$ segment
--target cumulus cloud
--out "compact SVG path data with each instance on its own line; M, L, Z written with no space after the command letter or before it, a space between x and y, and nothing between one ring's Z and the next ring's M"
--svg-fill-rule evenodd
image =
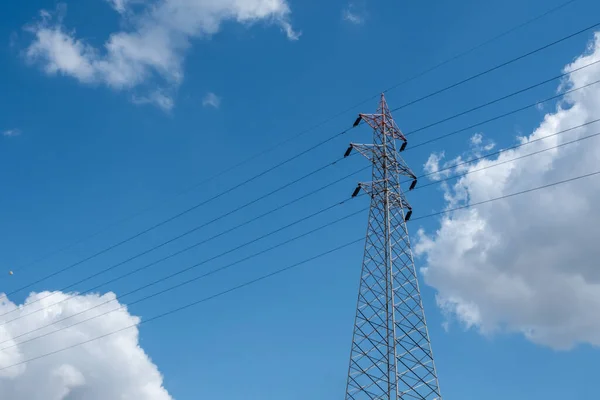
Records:
M140 319L129 314L125 308L28 343L19 343L32 337L66 327L88 318L121 307L116 300L90 311L23 337L18 336L116 298L114 294L77 296L59 304L54 304L68 298L68 294L56 292L49 298L50 292L29 295L24 304L35 303L25 308L4 300L0 306L0 315L11 313L0 318L0 324L41 308L47 309L0 326L0 396L3 399L52 400L99 400L114 399L173 400L164 388L161 374L139 345L138 330L133 328L53 355L13 367L8 367L53 351L68 347L138 323Z
M152 94L158 86L164 97L165 89L178 86L184 78L183 65L186 53L194 38L207 38L219 32L223 22L232 21L247 25L263 22L277 24L290 40L298 40L299 34L292 27L290 20L291 10L286 0L108 0L130 29L111 33L102 48L97 48L76 36L76 32L68 30L63 23L65 7L60 7L54 15L46 11L41 11L39 21L25 28L34 38L25 51L27 61L38 64L50 75L60 74L72 77L85 84L103 84L118 90L129 90L150 85ZM140 6L135 11L129 7L133 4ZM162 101L154 102L161 106Z
M221 98L215 94L211 92L208 92L204 97L202 103L203 106L207 107L220 108Z
M600 345L600 274L598 237L600 192L600 182L594 177L541 191L454 212L444 216L435 232L419 231L415 251L426 263L422 270L426 283L437 289L437 303L451 320L458 320L464 327L476 329L483 334L506 332L520 333L533 342L557 349L568 349L579 344ZM583 128L554 136L502 153L493 159L487 159L462 167L461 171L474 171L499 162L510 161L500 166L469 174L443 189L447 204L470 204L600 170L600 139L593 138L512 162L514 158L600 132L600 124L591 124ZM517 143L525 143L598 118L600 107L600 87L596 85L569 94L540 124L529 136L517 137ZM562 88L585 85L600 79L600 67L594 66L573 74L561 84ZM596 34L587 51L563 69L567 72L600 58L600 32ZM471 139L472 151L476 152L484 143L483 137L476 136Z
M22 132L18 129L7 129L9 130L5 130L2 132L2 136L8 137L12 137L19 136L21 133Z

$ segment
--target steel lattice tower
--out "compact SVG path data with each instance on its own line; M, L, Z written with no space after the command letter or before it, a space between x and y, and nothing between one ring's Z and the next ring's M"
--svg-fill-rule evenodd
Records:
M401 189L400 178L407 177L411 180L410 191L416 186L416 177L399 155L406 147L407 141L395 123L382 93L379 109L376 114L360 114L354 125L359 125L363 121L374 129L373 144L351 144L345 156L356 150L372 162L372 182L359 184L353 195L357 196L362 190L371 197L371 203L353 336L346 394L346 400L361 400L365 399L390 400L404 399L435 400L441 399L434 362L406 224L413 212ZM396 148L397 140L402 143L398 152Z

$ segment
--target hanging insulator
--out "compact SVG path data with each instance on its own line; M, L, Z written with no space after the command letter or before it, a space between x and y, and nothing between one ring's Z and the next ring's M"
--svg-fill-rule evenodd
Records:
M405 149L407 145L407 143L408 142L404 141L401 146L399 152L403 152Z
M409 191L411 191L415 188L417 183L417 179L414 179L409 188Z
M359 193L361 189L361 186L360 183L354 191L351 197L353 198L357 196Z
M359 115L359 116L354 123L353 126L354 127L358 126L362 119L362 116Z
M405 222L408 222L410 219L412 215L412 210L409 210L405 216Z
M350 155L353 148L352 144L351 143L349 147L346 151L344 155L344 158L348 157Z

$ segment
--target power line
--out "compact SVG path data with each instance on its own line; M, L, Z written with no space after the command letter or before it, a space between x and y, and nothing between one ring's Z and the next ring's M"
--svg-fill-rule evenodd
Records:
M538 48L522 55L514 58L474 75L426 95L404 104L391 110L393 112L415 104L424 100L440 94L456 87L480 77L494 71L509 65L549 48L586 32L600 26L600 22L599 22L552 42Z
M134 256L124 261L68 286L61 290L66 290L74 286L115 268L146 254L196 231L201 228L221 219L275 193L330 166L334 165L343 158L340 158L315 170L308 174L271 192L206 223L184 233L161 244ZM595 84L600 82L600 80L588 84L581 87L572 89L568 91L538 102L525 106L478 123L449 133L416 145L411 148L420 147L425 143L429 143L473 128L505 117L532 107L538 104L549 101ZM487 105L492 104L515 94L522 93L526 88L487 103L478 106L473 109L462 112L454 116L411 132L406 134L407 135L448 120L457 116L463 115L475 109L479 109ZM596 61L583 66L574 70L569 73L562 74L549 80L557 79L576 71L596 64L600 61ZM549 81L548 80L529 87L534 87ZM89 260L93 256L85 259L79 263ZM78 263L68 267L67 270ZM48 297L54 295L51 292Z
M39 336L34 337L0 349L1 351L44 337L97 318L142 302L182 287L199 280L223 271L244 262L298 240L319 231L367 211L368 207L363 209L356 211L297 236L229 264L193 278L186 280L162 290L143 297L133 302L108 311L77 322L76 323ZM117 300L118 299L111 299L87 309L59 320L57 320L43 326L11 338L10 340L1 341L0 345L13 340L54 325L102 306ZM139 291L155 285L182 273L190 270L217 258L215 257L197 264L179 272L156 280L151 283L134 290L121 295L119 299L127 296ZM9 321L2 324L3 325L11 321Z
M455 175L419 186L413 190L418 190L450 180L462 177L478 172L523 159L527 158L588 139L599 136L600 132L582 137L550 147L517 157L463 173ZM160 292L149 295L128 304L128 306L134 305L167 292L188 284L199 279L212 275L254 257L293 241L338 222L339 220L294 238L281 244L277 245L236 262L209 272L201 276L171 287ZM1 341L0 345L54 325L102 306L116 300L116 299L105 302L67 317L35 329L13 337L9 340ZM67 327L8 346L0 349L2 351L35 340L39 339L90 320L124 308L126 306L121 307L76 323ZM148 287L180 274L180 272L161 279L150 284L126 293L120 296L120 299ZM0 324L0 326L7 324L13 321L27 316L34 313L30 313ZM63 300L48 307L52 307L77 296L74 296L70 296ZM82 294L95 290L98 286L87 291ZM545 139L555 134L546 136L540 139ZM43 308L35 311L41 311L46 308ZM485 158L480 156L477 160ZM533 142L528 142L521 145L528 144ZM358 211L361 212L367 210L365 209Z
M73 267L107 252L113 249L131 241L180 217L227 194L246 185L263 176L316 149L321 146L346 133L354 127L350 127L326 139L321 141L305 150L249 178L197 204L142 231L104 249L88 258L59 271L48 275L41 279L7 294L8 295L18 292L59 274Z
M93 291L101 287L127 277L179 255L231 232L271 214L330 187L342 181L367 169L369 167L364 167L356 171L288 202L226 230L202 240L150 263L137 268L122 275L88 289L84 293ZM142 255L146 254L162 245L161 244L118 263L111 266L60 289L63 292L75 286L112 270ZM341 202L321 210L316 213L301 219L285 227L258 238L261 239L271 235L293 225L315 216L334 207L343 203ZM37 303L56 294L52 292L23 306L23 308ZM45 308L42 308L0 324L0 326L13 321L38 312ZM177 239L198 229L197 227L175 238ZM0 315L2 317L12 313L17 310L12 310ZM52 305L59 304L64 301L68 301L72 296ZM259 239L255 239L245 245L253 243ZM218 220L223 216L213 219L211 222ZM164 243L165 244L174 241L174 239ZM231 251L221 254L222 255L229 254ZM207 224L199 226L201 227ZM239 247L233 250L241 248Z
M237 185L230 188L179 213L117 243L107 247L85 258L47 275L46 276L1 296L0 298L14 294L69 270L133 240L204 205L219 198L224 195L251 182L261 176L280 167L288 162L341 135L347 131L347 129L290 158ZM342 157L319 168L254 200L204 224L197 227L163 243L133 257L124 262L130 261L158 248L177 240L205 226L240 210L290 186L327 168L334 165L343 159Z
M419 179L440 173L449 170L454 169L457 167L472 163L496 155L498 155L507 151L517 149L539 141L543 140L587 126L595 123L600 121L600 118L584 123L547 135L534 139L528 141L520 144L511 146L485 155L473 158L463 161L449 165L436 171L431 172L423 174L417 177ZM407 180L401 183L407 183L412 182L412 180Z
M406 136L416 133L459 117L489 106L499 102L523 93L551 82L562 78L584 69L600 63L600 59L570 71L545 80L530 86L524 88L482 104L467 110L419 128L404 134Z
M171 314L185 310L194 306L246 287L295 268L314 260L343 249L363 240L363 238L343 245L300 262L255 279L216 294L167 312L146 320L140 322L139 324L145 323L159 319ZM0 368L0 371L55 354L65 351L69 349L93 342L102 338L107 337L134 327L138 325L138 324L134 324L89 340L82 342L39 356L17 363L4 367Z
M521 156L499 162L489 165L473 170L458 174L421 185L412 190L422 189L430 186L440 184L447 181L469 175L478 172L502 165L510 163L536 155L544 153L548 151L553 150L572 144L576 143L595 137L600 136L600 132L595 133L569 141Z
M577 0L570 0L555 7L535 17L507 30L496 36L484 42L458 54L438 64L388 88L384 90L384 94L438 69L444 65L461 58L523 27L555 12L575 2ZM238 168L243 165L272 151L291 141L296 139L320 127L338 117L377 97L379 95L374 95L349 108L334 115L313 126L306 129L276 144L217 173L186 189L177 193L175 197L185 193ZM94 233L74 242L49 253L19 268L13 270L23 270L48 258L67 250L100 234L113 227L121 224L147 212L155 208L164 202L158 204L147 208L122 219L99 230ZM152 230L171 221L169 220L158 226L151 227L148 231ZM148 232L146 231L139 234L140 236ZM173 219L177 218L182 215L176 215ZM441 91L445 91L450 88L446 88ZM184 214L190 212L185 210ZM481 73L480 76L486 73Z
M587 84L567 91L540 101L524 106L477 123L461 129L457 130L451 132L414 145L404 151L412 150L448 137L468 130L506 117L531 108L543 103L551 101L562 97L568 94L587 88L596 84L600 83L600 79Z
M224 217L240 210L293 184L337 163L343 159L343 157L312 171L308 174L250 202L208 222L147 250L102 271L66 287L61 290L65 290L126 263L177 240L199 229ZM413 149L456 134L511 115L535 106L539 104L553 100L574 92L596 84L600 82L599 80L548 98L491 118L486 120L437 137L410 147L408 150ZM39 280L7 294L6 296L13 294L17 292L74 267L97 256L117 246L111 246L95 254L68 266ZM593 65L598 62L594 62L572 71L574 72ZM348 129L341 133L326 140L328 141L348 131ZM138 234L120 243L123 243L142 234ZM463 115L471 111L465 111L456 115ZM481 108L486 105L479 105L476 109ZM497 99L489 103L493 103L500 100ZM48 297L54 295L51 292ZM508 96L504 96L502 99Z
M105 272L157 249L158 248L175 241L203 227L252 204L285 188L330 166L334 165L342 159L343 157L319 168L304 176L273 191L206 223L157 246L151 248L109 268L66 287L64 290L86 281ZM591 86L600 82L599 80L577 88L575 88L541 101L534 103L469 126L429 140L413 146L407 150L413 149L441 139L482 125L497 120L543 103ZM17 292L74 267L99 255L117 246L111 246L95 254L32 283L5 295L6 296ZM326 142L348 131L348 129L320 143ZM587 65L572 71L575 72L589 66L596 64L596 61ZM122 242L123 243L142 234L138 234ZM465 111L457 115L463 115L471 111ZM475 108L478 109L486 105L482 105ZM53 295L55 293L50 293L48 297ZM492 103L498 101L500 101L495 99ZM219 196L217 194L213 199ZM43 300L39 298L37 301Z
M265 213L223 232L202 241L194 244L184 249L153 262L145 265L118 277L112 279L79 293L79 295L91 292L101 287L137 273L159 263L207 242L213 239L281 209L287 206L346 179L371 167L367 166L356 171L318 189ZM582 137L551 147L511 159L489 165L478 169L455 175L419 186L413 190L417 190L471 174L477 172L526 158L600 135L600 132ZM600 121L599 119L576 126L524 143L468 160L437 171L419 176L418 179L481 160L496 155L542 140L588 125L594 122ZM72 295L47 307L42 308L2 323L0 323L0 326L7 324L65 302L78 295ZM305 220L313 217L331 208L327 208L293 223L245 244L240 247L248 245ZM171 278L189 270L189 269L169 275L149 285L143 286L134 290L121 295L121 298L142 290L159 282ZM194 266L193 268L206 263L234 251L240 249L238 248L228 251ZM11 311L0 316L1 317L11 313ZM20 336L22 336L32 332L28 332ZM34 301L37 302L44 298ZM85 309L83 312L90 311ZM0 345L4 343L0 341Z
M121 332L165 317L185 310L200 304L222 296L288 271L297 267L324 256L341 250L352 245L364 241L364 236L358 239L337 247L333 249L304 260L300 262L275 271L216 294L168 311L142 321L91 339L81 342L13 364L0 368L0 371L53 355ZM474 207L492 202L517 196L535 191L541 190L597 175L599 175L600 171L595 172L579 176L521 191L487 200L465 205L442 211L414 218L408 222L412 222L441 215L468 208Z
M442 211L411 219L411 222L441 215L489 203L491 202L505 199L528 193L545 189L567 183L598 175L600 174L600 170L592 173L581 175L571 178L537 187L521 191L506 195L491 199L470 204L457 207L447 210Z
M434 71L447 64L463 57L515 31L547 16L573 3L578 0L570 0L555 7L539 15L503 32L469 49L439 63L434 66L399 83L392 86L384 91L384 94L391 90L395 89L400 86L410 82L427 74Z

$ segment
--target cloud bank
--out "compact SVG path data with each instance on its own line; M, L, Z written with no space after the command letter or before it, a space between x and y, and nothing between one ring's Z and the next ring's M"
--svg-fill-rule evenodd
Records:
M419 231L415 251L426 264L422 270L426 283L437 289L437 303L451 320L456 319L464 326L488 335L498 332L518 333L535 343L558 349L568 349L582 343L600 346L600 248L598 241L600 230L600 182L596 176L584 180L451 213L443 218L436 232ZM482 201L600 170L600 138L592 138L574 144L462 177L454 184L443 187L447 207ZM554 112L546 114L538 128L528 136L517 138L521 144L600 118L600 84L569 94ZM600 122L502 153L497 157L461 167L456 172L467 172L600 132ZM567 72L600 59L600 33L597 33L586 52L563 69ZM582 86L600 79L600 68L596 65L573 74L559 87ZM433 178L440 179L437 173L443 155L431 155L426 168L434 173ZM487 146L479 134L470 139L475 153Z
M41 300L23 309L5 299L0 306L0 315L17 310L0 318L0 354L0 399L49 400L101 400L112 399L173 400L163 387L163 380L157 368L138 344L138 329L129 329L111 336L15 367L8 367L53 351L100 336L139 322L139 318L130 315L125 308L37 340L11 347L20 342L39 335L72 325L77 322L120 307L119 303L115 301L27 336L16 338L17 336L116 298L114 294L77 296L58 305L54 305L69 295L58 292L46 300L49 292L29 295L25 304ZM4 325L8 321L41 308L47 309Z

